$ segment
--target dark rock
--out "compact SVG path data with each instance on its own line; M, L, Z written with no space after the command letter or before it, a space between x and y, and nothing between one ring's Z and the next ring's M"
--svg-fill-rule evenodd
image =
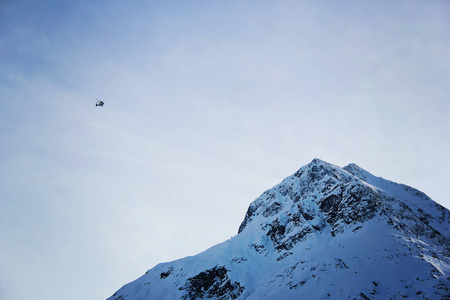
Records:
M163 272L160 274L160 278L163 279L167 278L172 272L173 270L174 269L170 268L165 272Z
M278 202L275 202L273 203L263 211L262 215L265 217L267 217L272 216L276 214L282 209L282 205Z
M184 300L189 300L209 298L217 299L219 300L234 299L238 298L242 293L245 288L237 282L231 282L227 274L228 270L223 266L218 266L207 270L187 279L186 285L179 289L181 290L185 290L186 294L181 298Z
M271 239L275 246L279 245L281 241L284 237L284 235L286 231L286 226L281 224L280 223L277 218L273 223L269 225L270 227L269 231L267 232L267 236Z
M244 220L241 224L239 228L238 233L242 232L246 226L251 220L253 216L258 209L262 204L261 202L255 202L251 203L246 213Z

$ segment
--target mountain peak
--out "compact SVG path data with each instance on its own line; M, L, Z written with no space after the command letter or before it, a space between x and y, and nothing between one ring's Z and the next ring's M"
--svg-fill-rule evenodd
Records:
M327 165L330 164L325 161L318 158L314 158L309 165L321 165L325 164Z
M376 177L353 163L341 168L319 159L313 161L265 192L250 204L244 219L236 236L197 255L157 266L135 281L122 287L109 300L179 299L187 300L202 299L290 299L307 298L311 299L334 298L366 299L375 298L383 299L396 298L443 299L450 296L450 212L413 188Z
M351 163L346 166L342 168L342 169L359 178L365 181L367 181L367 179L368 175L373 176L373 175L368 172L364 169L360 167L354 163Z
M363 169L356 164L355 163L351 163L346 166L342 168L344 169L355 170L365 170Z
M291 212L297 210L304 219L308 220L311 225L312 231L321 231L327 227L334 235L337 228L332 226L337 223L338 212L342 210L343 206L339 204L343 194L355 190L360 190L366 193L373 193L372 188L360 183L359 177L336 166L319 159L315 158L312 162L299 169L295 174L284 179L282 182L271 189L266 191L258 198L250 204L244 220L240 226L238 233L240 233L251 223L267 222L266 218L278 218L278 214L287 208ZM361 207L371 207L372 212L369 215L368 211L361 212L361 218L371 216L376 209L375 204L373 203L368 204L363 201L357 201L345 206L346 210L353 209L355 216ZM351 222L351 218L345 217L346 223ZM285 220L289 220L289 218L281 217Z
M325 161L318 158L314 158L310 163L300 168L300 170L306 168L320 167L329 170L339 168L339 167Z

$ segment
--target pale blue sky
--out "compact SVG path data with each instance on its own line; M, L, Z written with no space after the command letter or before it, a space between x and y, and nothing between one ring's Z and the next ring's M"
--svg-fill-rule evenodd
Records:
M447 1L182 1L36 1L15 0L0 2L0 254L0 299L103 299L156 264L195 254L236 234L248 206L260 194L317 157L340 166L353 162L375 175L418 188L443 205L450 207L448 176L450 140L450 5ZM107 99L104 108L95 108L95 98Z

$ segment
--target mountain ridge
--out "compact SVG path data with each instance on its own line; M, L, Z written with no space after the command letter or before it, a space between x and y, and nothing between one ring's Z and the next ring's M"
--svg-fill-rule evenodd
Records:
M450 264L449 211L416 189L377 177L353 163L341 168L316 158L310 163L265 192L250 204L236 236L197 255L157 265L141 277L118 290L109 300L176 299L296 299L300 296L307 299L347 298L354 299L399 299L413 296L420 299L450 298Z

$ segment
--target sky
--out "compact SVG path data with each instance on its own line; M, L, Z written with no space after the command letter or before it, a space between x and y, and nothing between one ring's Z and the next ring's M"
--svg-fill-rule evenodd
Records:
M449 160L450 138L450 3L446 1L236 1L126 1L122 0L76 1L5 0L0 5L0 298L17 300L104 299L157 264L196 254L235 235L249 205L254 199L316 157L339 166L355 163L375 175L417 188L445 207L450 208ZM106 100L103 108L95 107L96 98Z

